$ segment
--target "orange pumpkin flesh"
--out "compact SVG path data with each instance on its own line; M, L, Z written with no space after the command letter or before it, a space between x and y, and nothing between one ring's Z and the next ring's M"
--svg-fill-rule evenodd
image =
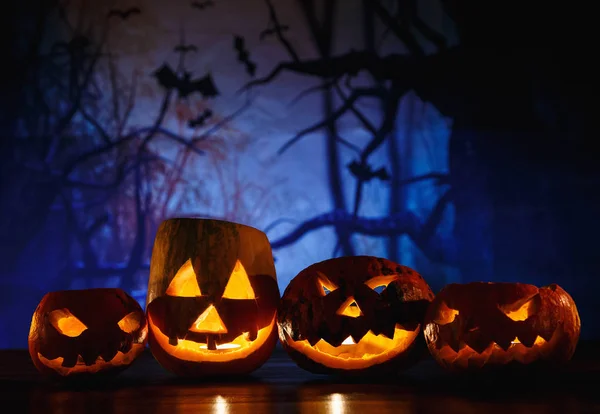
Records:
M42 373L50 376L70 378L104 374L114 374L128 367L144 349L147 338L147 323L143 310L136 301L120 289L100 289L77 290L50 292L43 297L33 316L28 341L30 355L35 366Z
M410 365L417 361L425 349L421 332L421 323L427 306L433 298L433 293L421 276L413 270L385 259L367 256L356 256L332 259L314 264L300 272L290 283L284 293L278 312L279 337L285 349L301 368L317 373L338 373L365 374L396 370Z
M487 283L478 282L466 284L451 284L442 289L428 309L425 322L425 336L430 352L440 365L451 371L468 371L497 368L508 365L551 364L564 363L572 357L580 334L580 321L576 306L570 295L556 284L538 288L532 285L516 283Z
M276 343L275 315L279 298L279 292L270 245L264 233L247 226L216 220L188 219L171 219L162 223L157 234L152 256L148 297L149 342L153 355L164 367L181 376L204 376L246 374L261 366L271 354Z

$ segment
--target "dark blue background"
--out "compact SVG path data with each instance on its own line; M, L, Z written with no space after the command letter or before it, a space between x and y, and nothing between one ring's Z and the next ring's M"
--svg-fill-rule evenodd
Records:
M321 184L329 196L314 214L298 217L281 216L294 222L273 235L268 224L207 209L204 214L240 220L269 232L282 287L315 256L321 259L334 255L373 254L408 262L423 274L436 292L448 281L519 281L542 285L556 282L572 294L580 309L584 338L597 338L598 241L600 201L598 152L594 148L596 125L589 118L592 80L585 12L549 5L525 7L519 2L474 2L442 0L437 6L455 26L458 42L444 44L411 13L410 2L357 2L353 6L363 19L364 41L352 56L349 49L331 52L326 29L316 30L310 16L317 14L327 28L327 13L316 13L303 1L296 2L297 18L282 35L289 36L300 26L316 53L307 60L319 63L321 73L308 75L326 82L335 71L345 76L361 68L373 88L380 88L374 134L367 130L367 139L355 145L357 154L348 156L332 122L323 124L320 157L301 152L303 169L280 163L273 168L300 178L317 167L324 171ZM24 347L31 315L39 299L49 290L102 286L121 286L143 303L152 240L161 216L147 210L152 177L171 168L159 158L176 147L191 147L189 136L170 135L166 125L152 123L126 145L114 145L116 134L106 137L85 111L94 107L95 87L85 78L97 39L88 38L90 45L70 41L86 33L65 30L57 1L15 2L4 11L1 24L12 34L1 39L5 74L1 77L0 228L0 348ZM420 179L434 195L427 206L405 190L407 177L392 143L404 141L396 131L400 111L393 101L407 97L430 106L450 123L445 143L430 149L447 164L445 170ZM373 25L396 36L402 55L374 51ZM360 159L373 168L385 167L389 180L363 180L346 165ZM325 120L341 105L331 84L318 91ZM354 213L357 194L363 192L359 202L387 212L375 217ZM325 228L334 243L325 249L318 238L304 238ZM296 262L285 251L299 245L311 254ZM295 60L284 44L273 38L271 47L283 50L282 63ZM163 145L151 151L143 139L162 133ZM255 78L269 74L278 60L261 65ZM266 23L270 19L269 2L257 2ZM381 201L368 190L381 186L389 194ZM231 64L239 66L232 47L218 52L231 57ZM223 91L234 90L223 77L216 86ZM374 241L376 248L363 247L363 235ZM118 233L123 246L116 245L109 236ZM268 129L268 122L258 120L254 128ZM206 147L189 148L189 152L207 153ZM173 108L178 105L174 96L165 101ZM369 142L379 153L370 159ZM187 189L202 185L203 180L187 184ZM320 120L308 119L304 123L306 128ZM429 6L421 6L420 13L427 16ZM329 1L316 2L324 11ZM336 11L352 6L337 3ZM238 27L223 28L235 35ZM301 59L296 72L303 73ZM254 79L247 75L242 84Z

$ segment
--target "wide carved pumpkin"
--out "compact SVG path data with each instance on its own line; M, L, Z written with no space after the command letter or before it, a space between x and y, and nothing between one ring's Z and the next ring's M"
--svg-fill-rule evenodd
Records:
M317 373L338 373L363 374L393 371L415 363L426 349L421 332L421 326L427 306L433 298L433 294L427 283L416 271L385 259L367 256L355 256L330 259L310 266L299 273L290 283L284 293L278 312L279 337L288 353L302 368Z
M57 291L46 294L42 299L33 315L28 341L30 355L36 368L44 374L60 377L80 377L103 374L114 374L128 367L143 350L147 339L147 326L145 314L139 304L122 290L115 288L100 288L97 289Z
M279 293L271 248L266 235L255 228L224 221L187 218L175 218L163 222L158 230L152 254L147 302L147 311L149 323L149 341L152 352L161 365L179 375L192 376L246 374L261 366L271 354L277 341L276 316Z
M570 295L556 284L539 288L530 284L512 283L490 283L476 282L467 284L450 284L443 288L429 307L426 317L425 336L430 352L440 365L452 371L468 371L509 366L520 366L534 363L551 364L566 362L572 357L580 334L580 320L576 306Z

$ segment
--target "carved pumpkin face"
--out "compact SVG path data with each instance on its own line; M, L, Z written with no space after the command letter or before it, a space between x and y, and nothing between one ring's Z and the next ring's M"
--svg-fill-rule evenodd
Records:
M420 334L421 324L427 306L433 298L433 293L420 275L413 270L384 259L366 256L334 258L305 268L294 278L284 293L278 313L279 337L290 356L302 367L310 371L320 373L364 373L370 371L390 370L409 365L417 360L417 355L425 348Z
M150 329L150 346L154 355L163 366L178 374L190 376L247 373L259 367L270 355L276 343L275 317L279 295L271 249L265 234L253 228L223 221L194 219L171 219L163 223L158 231L152 256L147 310Z
M528 284L512 283L477 283L447 285L436 297L429 308L426 316L425 337L432 355L444 367L450 370L466 370L500 366L513 362L523 364L529 364L537 361L554 362L566 362L573 355L580 332L580 319L574 302L568 293L555 284L540 288Z
M120 289L108 288L51 292L45 295L38 306L33 316L28 341L30 355L37 369L42 373L67 377L106 373L115 373L129 366L144 349L147 338L147 324L143 310L136 301Z

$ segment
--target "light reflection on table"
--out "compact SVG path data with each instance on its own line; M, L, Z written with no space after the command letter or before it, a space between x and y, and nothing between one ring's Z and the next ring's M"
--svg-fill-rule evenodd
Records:
M338 393L333 393L335 394L331 394L329 404L329 410L330 414L344 414L344 404L345 404L343 395Z
M215 397L215 401L213 405L213 413L216 414L229 414L229 410L228 405L226 399L219 395Z
M0 389L0 400L7 406L23 407L22 411L47 414L77 412L111 414L197 414L260 414L264 413L303 414L386 414L432 413L437 414L474 414L527 413L546 414L578 412L600 412L600 404L595 385L600 364L588 368L596 360L585 361L589 373L580 368L577 373L566 376L567 380L559 381L555 378L540 385L534 382L519 386L505 380L496 380L483 383L466 382L446 375L432 361L421 364L412 375L397 379L377 378L371 382L354 382L347 379L313 375L300 369L284 356L274 357L252 377L226 380L220 379L191 381L179 379L162 368L147 354L128 371L102 385L86 386L79 384L64 386L43 381L33 367L27 352L5 353L5 375L11 374Z

